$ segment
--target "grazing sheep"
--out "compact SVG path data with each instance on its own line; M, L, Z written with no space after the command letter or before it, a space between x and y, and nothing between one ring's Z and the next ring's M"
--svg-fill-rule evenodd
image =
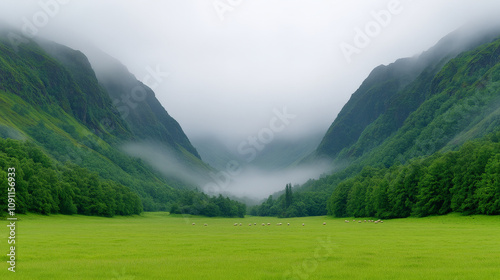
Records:
M256 223L253 224L256 225Z
M305 226L305 223L302 223L302 226Z
M353 223L354 222L357 220L353 219Z
M378 224L378 221L373 222L376 224Z
M242 226L242 223L240 223L239 226Z
M383 221L380 221L380 223L383 223Z
M362 223L361 219L360 221L359 219L358 223Z
M364 220L364 222L367 222L367 220Z
M205 222L204 226L208 226L207 222L206 224Z
M195 224L196 223L192 223L193 227Z
M239 223L235 223L234 226L237 226L238 224Z
M291 223L288 223L288 227L290 224Z
M326 225L326 222L324 222L323 225Z
M262 223L262 226L265 226L265 223Z
M347 220L345 220L345 223L349 223L349 221Z
M269 226L272 224L268 223L266 224Z
M250 226L253 224L249 223L249 227Z

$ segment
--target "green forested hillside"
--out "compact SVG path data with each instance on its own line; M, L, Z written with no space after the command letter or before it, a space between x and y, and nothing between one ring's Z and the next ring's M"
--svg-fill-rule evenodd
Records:
M411 113L415 112L426 101L441 90L431 87L435 86L436 80L446 74L442 72L437 74L453 58L463 52L474 49L480 45L489 43L500 34L500 28L490 28L484 29L463 28L452 33L441 40L432 48L418 56L400 59L389 65L375 68L342 109L324 137L316 152L316 156L351 160L360 157L375 148L393 134L400 130ZM467 82L474 77L466 77Z
M121 144L151 139L145 137L149 130L153 139L162 142L165 148L176 150L178 158L200 169L206 168L176 121L170 117L156 99L149 88L144 88L148 93L146 108L135 110L134 114L125 118L114 103L113 96L100 83L85 54L51 42L30 40L14 48L7 36L13 32L7 28L0 31L0 137L15 139L18 143L14 144L19 153L6 153L0 165L7 166L10 161L18 164L15 168L21 172L32 167L23 165L35 160L29 156L31 147L50 159L50 164L45 166L36 165L32 168L36 173L51 170L53 176L49 179L32 180L27 177L22 179L27 183L25 195L21 192L19 203L27 206L23 210L43 213L66 212L60 204L59 189L67 190L76 193L72 200L78 213L93 215L131 214L140 211L168 210L183 196L200 196L193 187L175 178L165 178L147 164L122 152ZM105 193L108 189L139 197L142 205L136 206L132 203L133 211L123 211L108 200L99 201L101 193L99 185ZM44 196L33 195L36 188L42 188L37 182L58 182L46 187ZM81 200L90 185L96 188L99 194L87 193L89 197L96 196L95 200ZM45 206L36 208L28 206L37 203ZM199 200L207 202L211 198L207 197ZM85 183L80 184L77 173ZM129 72L123 79L128 80L130 76ZM24 152L28 157L20 157Z
M57 165L33 143L0 138L0 174L1 178L7 178L7 171L13 175L12 185L15 189L16 213L23 213L30 212L46 214L54 213L108 216L138 214L143 210L141 201L138 195L131 190L111 180L104 180L96 174L69 162L64 165ZM1 180L0 184L4 190L9 189L7 180ZM3 216L6 212L7 204L1 203L1 212ZM7 192L3 191L1 195L3 200L7 202Z
M198 152L191 144L189 140L176 120L171 117L156 98L153 90L138 80L128 71L126 67L117 60L99 50L94 49L88 54L100 85L106 90L122 118L136 137L140 139L159 141L174 150L181 153L187 152L191 154L199 160L196 164L203 165ZM163 73L161 69L151 69L151 71L157 71L161 73L152 73L148 80L155 84L159 84L168 78L167 74ZM58 50L53 53L54 56L60 57L62 52ZM151 77L153 74L158 77Z
M376 68L346 105L330 128L317 151L317 155L330 157L336 170L333 174L317 180L311 180L296 190L296 204L305 201L298 194L307 197L323 194L323 199L328 201L328 213L337 216L358 216L403 217L410 215L422 216L447 213L451 211L465 213L497 214L500 195L498 176L500 171L497 167L498 153L498 133L500 126L500 29L495 32L478 33L469 42L458 47L452 44L464 40L452 39L460 33L453 33L444 39L435 47L418 57L400 60L393 64ZM318 212L302 211L302 215L314 215Z

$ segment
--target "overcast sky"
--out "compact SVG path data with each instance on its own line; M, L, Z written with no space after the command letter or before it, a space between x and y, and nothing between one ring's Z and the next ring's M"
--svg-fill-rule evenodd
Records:
M0 0L0 17L16 27L25 29L28 23L37 26L37 35L52 39L79 50L81 42L93 44L121 61L140 80L144 80L150 69L157 69L170 75L154 87L157 97L167 110L181 125L189 137L211 134L229 143L237 143L267 127L275 114L274 109L284 110L296 116L280 134L291 136L326 130L350 96L374 67L420 53L435 44L439 39L467 22L500 10L500 2L496 0L477 1L445 0L422 1L366 0L349 1L303 0L153 0L146 1L103 0Z

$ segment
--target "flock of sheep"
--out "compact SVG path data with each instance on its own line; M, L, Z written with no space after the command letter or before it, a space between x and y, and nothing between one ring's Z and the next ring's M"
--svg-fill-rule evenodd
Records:
M379 219L377 220L362 220L364 221L359 220L357 221L358 223L362 223L371 222L376 224L381 223L383 223L383 221ZM345 223L349 223L349 220L345 220ZM353 222L357 222L356 221L354 218Z
M383 223L383 221L379 219L377 220L358 220L357 222L359 223L363 223L370 222L375 224L382 223ZM244 224L240 223L234 223L233 227L234 226L241 226ZM270 223L263 223L260 225L265 226L269 226L272 224ZM275 225L279 226L283 225L282 223L278 223ZM349 220L345 220L345 223L349 223L350 222ZM208 226L208 224L204 222L204 226ZM252 223L249 223L248 226L252 226ZM355 219L351 221L354 222L356 222L357 221ZM253 223L254 226L258 225L256 224L258 223ZM326 222L323 222L323 225L326 225ZM197 224L193 223L191 224L194 226ZM305 223L302 223L302 226L305 226ZM287 223L288 226L290 226L290 223Z
M240 223L234 223L234 226L241 226L244 224ZM283 223L278 223L275 225L279 226L283 225ZM266 226L266 223L262 223L262 226ZM249 223L248 226L252 226L252 223ZM207 222L206 224L205 222L204 226L208 226ZM253 223L254 226L258 225L256 224L258 223ZM268 226L272 225L270 224L272 223L267 223ZM326 222L323 222L323 225L326 225ZM194 226L197 224L193 223L191 224ZM302 226L305 226L305 223L302 223ZM288 226L290 226L290 223L287 223Z

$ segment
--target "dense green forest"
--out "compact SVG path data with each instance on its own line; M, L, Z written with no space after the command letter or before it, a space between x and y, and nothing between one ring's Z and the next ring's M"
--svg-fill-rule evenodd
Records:
M467 142L457 151L451 151L414 159L403 165L396 165L389 168L366 167L355 176L344 181L337 185L328 201L328 213L337 217L355 216L359 217L398 218L413 216L440 215L455 212L466 214L500 214L500 132L489 136L484 139Z
M246 205L242 203L235 201L221 195L211 197L203 193L191 191L192 192L185 192L172 206L169 213L176 214L204 215L210 217L222 216L223 217L239 217L243 218L246 213Z
M376 166L366 166L359 172L353 167L317 180L311 180L302 186L296 186L297 191L290 195L291 204L286 203L287 197L286 193L275 199L271 196L261 204L250 208L250 215L288 217L315 216L328 214L337 217L358 217L401 218L411 216L420 216L439 215L455 212L466 214L480 214L495 215L500 214L500 131L480 139L468 141L456 151L439 152L429 156L415 158L404 164L394 165L388 168L380 164Z
M111 180L104 179L96 173L67 161L65 164L61 164L48 156L32 142L0 138L0 176L5 179L9 168L15 168L15 187L16 213L24 213L28 212L46 214L53 214L57 213L105 216L140 214L143 210L143 203L137 193L122 185ZM181 190L173 189L168 195L176 201L171 203L170 212L176 214L185 214L232 217L244 217L246 210L245 205L225 197L212 197L194 190ZM1 203L0 215L6 215L7 204ZM0 185L4 190L8 189L8 180L2 180ZM1 192L0 198L7 202L7 192ZM168 210L165 205L161 210ZM160 191L157 195L161 195Z
M1 178L7 178L7 172L9 168L15 168L15 187L16 213L23 213L30 212L46 214L56 213L106 216L138 214L143 211L142 203L138 195L127 188L113 181L103 179L96 174L69 162L64 165L57 164L32 143L0 138L0 174ZM1 180L2 189L7 190L7 180ZM7 192L2 192L2 200L7 202ZM7 205L2 203L2 213L6 213Z

